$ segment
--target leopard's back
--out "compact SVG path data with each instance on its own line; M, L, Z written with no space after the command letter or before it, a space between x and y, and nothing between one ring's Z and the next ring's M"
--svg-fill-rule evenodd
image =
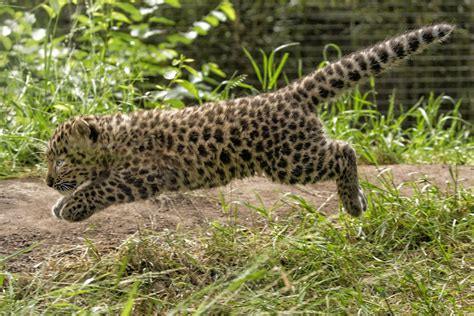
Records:
M170 112L165 116L167 121L166 126L159 122L156 129L148 135L155 139L161 139L160 144L155 144L158 150L153 153L164 157L180 157L180 164L176 169L183 172L178 176L180 187L210 187L224 185L234 179L240 179L258 174L270 176L273 180L285 183L302 183L313 182L318 168L312 164L312 156L316 155L326 142L321 122L310 107L295 106L283 100L273 103L264 97L258 98L242 98L228 102L224 102L176 113Z

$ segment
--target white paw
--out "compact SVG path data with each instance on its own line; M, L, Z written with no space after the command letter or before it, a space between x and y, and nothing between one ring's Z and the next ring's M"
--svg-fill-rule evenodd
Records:
M362 212L366 211L368 206L368 204L366 196L361 188L359 186L359 191L358 196L359 202L361 206Z
M64 205L64 201L66 197L62 197L53 205L52 210L52 214L57 218L61 219L61 209L62 209Z

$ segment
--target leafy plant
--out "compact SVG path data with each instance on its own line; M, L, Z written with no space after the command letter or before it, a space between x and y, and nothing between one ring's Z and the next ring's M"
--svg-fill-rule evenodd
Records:
M289 52L285 52L278 63L276 62L275 57L278 52L299 44L300 43L290 43L278 47L273 50L270 54L265 53L261 48L259 51L262 58L262 62L260 67L256 60L246 48L242 48L245 54L251 63L253 69L261 85L261 91L265 92L277 89L278 80L283 73L282 72L289 56ZM285 83L288 84L288 80L289 79L285 78Z
M219 98L218 88L226 76L215 62L204 63L200 69L193 68L193 60L179 53L181 46L189 45L226 21L235 19L235 13L230 1L222 0L215 9L184 31L174 29L174 20L159 15L165 5L174 10L180 10L182 4L177 0L149 1L139 7L128 2L118 1L87 1L83 2L50 1L30 10L20 10L12 6L0 6L0 15L6 17L0 26L0 44L3 48L0 52L0 84L6 87L0 90L0 175L6 176L30 168L36 169L42 161L41 156L46 141L57 123L78 114L130 111L140 108L171 107L183 107L187 98L201 103L206 100ZM65 31L57 26L64 15L65 7L74 12L71 16L70 28ZM36 18L46 13L47 21Z

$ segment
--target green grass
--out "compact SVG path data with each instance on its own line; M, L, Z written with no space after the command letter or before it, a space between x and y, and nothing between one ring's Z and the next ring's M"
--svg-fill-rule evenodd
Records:
M474 160L472 153L474 149L474 139L471 135L472 123L463 119L460 112L461 102L456 102L450 97L429 95L426 99L422 98L412 106L396 105L395 96L390 99L387 110L384 114L379 111L376 104L370 101L370 95L377 92L372 90L362 95L357 89L353 94L334 104L329 104L324 107L321 116L326 125L328 131L334 138L345 140L353 144L363 163L377 164L422 163L473 164ZM448 104L448 110L442 110L441 106Z
M391 99L387 112L383 114L377 109L377 105L369 100L373 90L362 95L358 90L336 102L324 106L320 114L328 132L334 139L345 140L354 145L362 163L379 164L415 163L474 164L474 139L471 135L472 124L463 119L460 110L461 102L455 102L447 97L430 95L426 100L422 99L411 107L396 106L395 98ZM15 118L9 122L3 122L3 132L0 138L0 158L4 161L0 168L0 178L10 177L24 173L40 173L44 168L43 154L47 139L54 129L56 123L70 116L56 111L37 110L25 104L21 107L6 108ZM113 99L96 101L101 105L107 104L107 110L98 107L79 112L96 113L113 112L121 109L121 105L113 104ZM451 109L442 111L440 106L445 103L451 104ZM126 110L136 109L131 104Z
M193 313L198 314L217 313L252 314L266 312L349 314L466 314L473 311L474 298L472 294L473 224L474 195L472 191L461 187L453 170L453 179L445 189L428 183L404 183L414 194L405 196L393 184L389 174L380 175L379 185L363 183L369 194L369 210L359 221L341 213L331 218L322 215L300 198L292 198L293 211L283 220L275 221L262 214L262 224L253 227L215 222L210 224L205 233L182 231L164 232L142 231L131 236L115 250L101 254L90 240L76 248L77 255L63 255L59 258L52 258L37 272L30 274L0 274L0 313L7 312L14 314L64 313L93 314L102 313L113 314L133 312L138 315L154 312L174 314Z

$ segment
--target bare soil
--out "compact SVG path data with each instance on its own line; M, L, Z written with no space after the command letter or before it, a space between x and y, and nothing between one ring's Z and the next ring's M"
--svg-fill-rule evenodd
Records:
M257 177L249 179L236 181L224 187L176 194L164 195L151 200L113 206L93 216L84 222L70 223L53 218L50 208L61 195L47 187L42 179L34 178L25 178L0 181L0 259L32 246L31 250L12 257L5 262L6 268L9 272L31 271L39 268L45 260L53 254L57 256L72 251L88 239L104 252L117 246L130 235L145 229L161 231L166 229L205 230L211 221L232 222L250 226L264 224L264 220L248 204L259 206L263 205L268 209L276 209L275 217L283 217L295 206L287 194L291 193L303 197L319 211L329 216L337 213L339 206L334 182L325 182L313 185L301 186L290 186L273 183L264 178ZM407 181L426 179L443 187L452 180L448 166L438 165L393 165L384 167L360 166L361 178L375 184L379 184L379 176L385 170L391 170L395 184ZM474 166L460 166L457 170L464 187L474 187Z

